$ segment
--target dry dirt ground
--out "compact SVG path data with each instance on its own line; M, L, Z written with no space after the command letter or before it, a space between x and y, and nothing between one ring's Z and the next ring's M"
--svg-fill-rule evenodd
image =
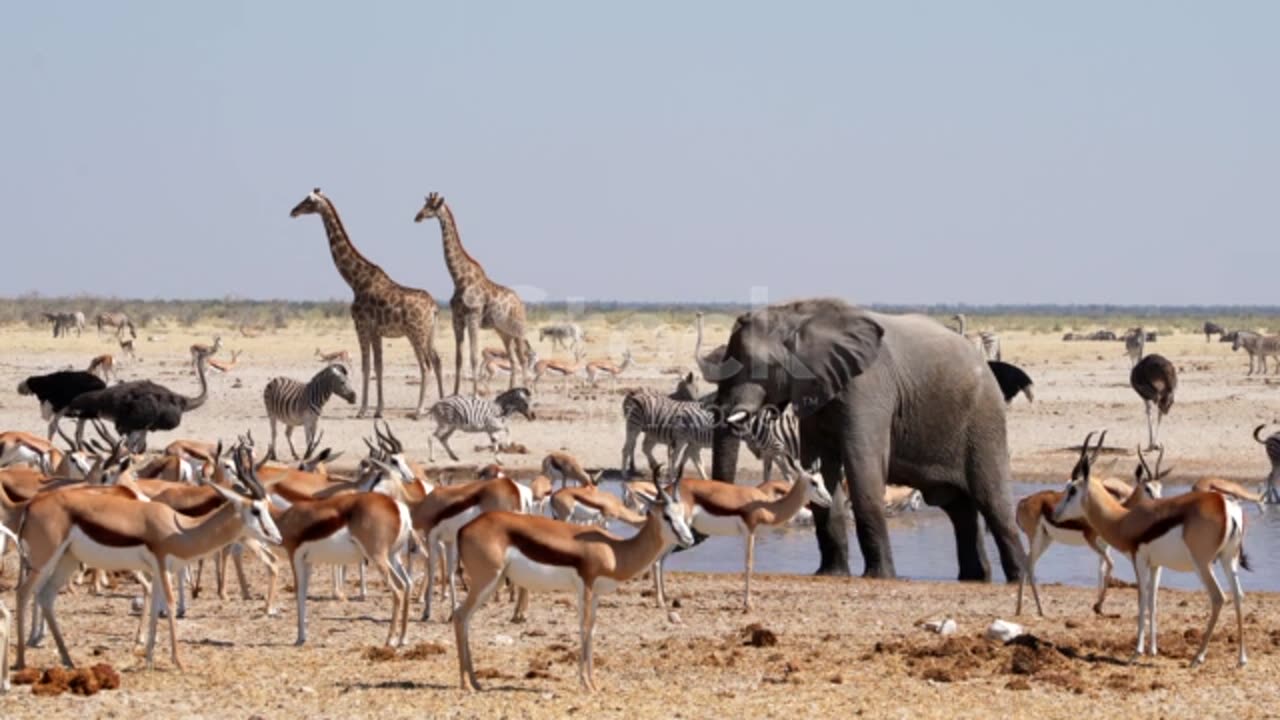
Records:
M1106 619L1092 616L1087 588L1047 587L1046 619L1022 618L1044 645L1034 648L1002 647L977 638L992 619L1012 615L1014 589L1008 587L775 576L761 578L756 612L740 612L738 575L675 575L678 623L652 607L645 582L635 581L602 603L597 641L597 697L580 696L575 673L576 614L568 596L537 596L528 624L509 625L507 604L492 601L476 622L474 649L492 691L474 697L459 692L451 629L441 621L410 626L411 658L377 653L389 611L380 582L372 582L370 599L342 604L328 599L328 580L313 584L311 645L294 649L293 608L286 593L280 617L265 618L261 601L198 599L179 628L188 673L173 671L162 651L159 672L140 672L129 644L134 620L125 616L131 587L101 599L78 592L59 601L74 656L82 663L109 662L122 670L122 687L90 697L34 697L25 686L0 699L0 717L120 716L147 713L157 717L638 716L794 716L799 713L887 716L1076 716L1089 711L1147 716L1262 716L1280 713L1280 691L1275 690L1280 633L1275 594L1249 594L1245 634L1252 651L1248 669L1234 668L1235 617L1225 611L1205 669L1185 669L1206 614L1203 594L1162 592L1161 659L1134 667L1115 663L1129 656L1134 634L1135 593L1123 589L1112 594ZM1130 388L1122 343L1062 343L1057 337L1002 332L1006 359L1022 365L1036 380L1036 403L1018 399L1009 410L1010 450L1018 479L1058 483L1074 461L1069 450L1088 430L1109 426L1108 445L1128 450L1146 437L1141 403ZM623 431L618 405L627 386L671 387L678 372L691 368L693 337L687 318L639 318L633 323L588 322L590 356L618 357L629 347L639 363L619 380L593 389L545 379L536 397L537 422L513 421L511 439L528 448L528 455L503 455L503 462L525 472L549 449L568 448L594 467L618 467ZM1249 436L1254 425L1276 417L1276 384L1269 378L1245 378L1246 358L1222 344L1187 335L1162 338L1147 348L1172 358L1181 373L1178 400L1163 432L1176 481L1212 473L1257 483L1269 468L1264 454ZM212 378L211 400L185 420L180 433L154 436L153 446L179 436L229 439L250 428L262 444L268 436L260 389L276 374L303 379L318 369L314 348L356 350L349 325L246 338L223 330L226 346L244 351L239 368ZM54 341L47 331L0 329L0 429L43 430L34 401L12 391L27 374L87 364L89 357L115 348L94 334ZM149 377L185 393L196 391L185 350L192 341L208 342L215 329L143 331L137 345L141 360L123 369L125 379ZM413 455L425 458L431 421L410 421L418 377L404 340L389 341L386 373L387 415ZM357 456L372 425L353 418L354 407L332 405L323 426L327 444ZM454 436L461 469L492 458L481 436ZM961 631L947 640L917 628L917 622L953 616ZM710 318L711 345L724 340L731 318ZM453 346L440 331L440 351L452 382ZM38 666L55 662L51 647L28 656ZM11 607L12 556L0 585ZM744 476L759 466L743 452ZM255 565L254 593L262 593L261 572ZM1116 459L1127 469L1133 451Z

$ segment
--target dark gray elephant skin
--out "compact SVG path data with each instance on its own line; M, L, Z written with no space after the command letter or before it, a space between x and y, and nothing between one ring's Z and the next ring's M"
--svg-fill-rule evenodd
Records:
M825 482L833 497L842 497L842 479L847 475L858 540L868 577L894 577L895 571L883 507L885 482L917 487L928 504L943 508L954 526L960 580L990 580L990 570L982 540L982 519L995 538L1006 580L1017 581L1026 560L1014 524L1003 395L983 358L964 338L926 317L885 315L866 311L832 299L815 299L771 306L739 317L728 343L725 364L736 372L719 383L716 401L732 425L767 405L793 405L799 417L804 465L820 459ZM839 500L832 509L815 511L815 524L821 556L819 574L848 574L848 516ZM721 424L714 438L713 477L731 482L735 479L739 442L731 427Z

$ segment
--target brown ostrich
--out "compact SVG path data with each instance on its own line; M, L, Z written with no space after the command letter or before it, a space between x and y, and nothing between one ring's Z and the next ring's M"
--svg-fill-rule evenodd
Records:
M1149 439L1147 450L1154 450L1159 446L1157 442L1159 428L1162 418L1167 415L1173 404L1177 381L1176 369L1170 361L1161 355L1153 353L1144 357L1135 364L1131 371L1130 384L1144 401L1146 411ZM1152 414L1153 405L1159 410L1153 424Z

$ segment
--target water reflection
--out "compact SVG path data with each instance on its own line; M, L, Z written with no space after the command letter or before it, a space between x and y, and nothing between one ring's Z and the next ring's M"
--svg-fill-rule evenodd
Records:
M939 509L926 507L891 520L891 543L898 576L914 579L954 580L957 572L953 535L945 514ZM1280 558L1268 550L1280 540L1280 509L1260 512L1251 504L1244 507L1246 529L1245 551L1254 570L1241 575L1245 590L1280 590ZM758 572L809 574L818 566L818 551L811 527L763 531L758 535L755 567ZM1086 548L1053 545L1041 558L1037 568L1038 582L1096 586L1098 557ZM745 557L745 543L741 538L715 537L688 551L674 554L666 566L673 570L712 572L741 572ZM1202 587L1195 574L1166 571L1162 575L1162 586L1196 590ZM1132 566L1128 559L1113 551L1116 578L1133 582ZM850 536L852 572L861 573L862 563L855 538ZM998 579L1000 575L997 553L993 541L987 536L987 553ZM1015 498L1044 489L1044 485L1017 485ZM1166 495L1184 492L1186 487L1166 487ZM1221 571L1217 570L1220 583L1226 581Z

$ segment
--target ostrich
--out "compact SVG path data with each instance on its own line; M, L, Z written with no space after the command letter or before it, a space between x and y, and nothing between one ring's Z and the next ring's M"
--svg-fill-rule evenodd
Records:
M988 364L1000 387L1006 402L1011 404L1014 398L1020 393L1024 394L1030 403L1034 401L1032 390L1033 382L1026 372L1014 365L1000 361L989 361Z
M126 444L130 447L145 448L146 432L170 430L179 427L183 413L200 408L208 398L207 369L207 357L199 356L197 366L201 393L194 397L182 395L149 380L132 381L85 393L71 400L69 404L52 417L49 428L49 438L54 435L62 416L77 418L76 443L82 443L85 420L101 418L112 420L118 433L126 438Z
M1203 326L1203 331L1206 337L1206 343L1210 342L1213 335L1218 335L1220 336L1226 333L1226 330L1220 325L1211 321L1206 321Z
M1160 421L1169 411L1173 404L1177 381L1176 370L1173 364L1163 356L1154 353L1139 360L1132 369L1130 379L1131 385L1145 403L1149 436L1147 451L1158 448L1157 440ZM1159 409L1153 426L1152 414L1153 404Z
M710 351L705 355L702 354L703 337L703 320L704 314L700 310L695 316L696 334L695 353L695 360L703 378L708 382L715 383L724 378L723 362L727 351L727 346L723 344L718 346Z
M72 400L85 393L105 389L107 370L105 365L96 362L91 364L89 371L64 370L43 375L31 376L18 385L17 393L26 396L35 395L40 402L42 419L48 420L69 405Z
M1135 366L1144 358L1147 334L1142 326L1129 330L1125 337L1125 347L1126 353L1130 360L1132 365Z

